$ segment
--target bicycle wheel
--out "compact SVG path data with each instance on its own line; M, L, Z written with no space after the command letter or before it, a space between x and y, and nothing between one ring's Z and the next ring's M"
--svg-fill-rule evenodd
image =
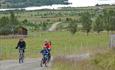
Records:
M23 63L24 61L24 54L23 50L19 50L19 63Z

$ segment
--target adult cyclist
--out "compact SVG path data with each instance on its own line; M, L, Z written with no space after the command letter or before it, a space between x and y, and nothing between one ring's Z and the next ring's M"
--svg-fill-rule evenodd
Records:
M26 48L26 44L24 40L23 39L22 37L21 40L20 38L16 48L17 49L19 50L19 63L23 63L25 50Z

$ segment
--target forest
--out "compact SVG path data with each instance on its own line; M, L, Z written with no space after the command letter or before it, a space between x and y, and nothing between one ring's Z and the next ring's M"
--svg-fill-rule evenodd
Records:
M68 4L68 0L0 0L0 8L20 8L32 6L41 6L46 5L59 4Z

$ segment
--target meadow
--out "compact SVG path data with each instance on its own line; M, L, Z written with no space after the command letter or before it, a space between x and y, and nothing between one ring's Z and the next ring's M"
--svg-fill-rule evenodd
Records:
M100 35L99 35L96 33L89 33L88 37L86 34L87 33L82 32L78 32L74 35L73 35L68 32L30 32L30 33L26 39L25 37L26 44L27 42L26 53L26 58L38 58L40 55L40 53L39 53L42 48L42 45L45 39L47 39L51 41L52 41L52 55L55 57L56 56L77 54L77 53L84 52L84 53L87 52L94 51L91 49L95 49L97 48L99 49L108 47L109 43L109 35L105 32L100 33ZM0 60L9 59L14 59L18 58L18 50L15 49L16 45L17 47L17 43L19 39L20 38L7 38L5 39L0 39Z
M59 30L57 31L51 32L35 30L28 30L29 32L28 36L25 39L27 46L26 45L26 50L25 57L28 58L37 58L41 57L40 51L42 48L42 47L44 40L48 39L49 40L52 42L52 49L51 53L54 58L56 58L53 62L52 70L106 70L110 70L109 67L112 63L114 65L114 52L108 51L105 53L104 51L108 50L109 44L109 35L107 32L103 31L99 34L96 33L91 31L87 37L87 34L84 32L80 32L83 30L78 30L75 35L72 35L70 32L66 31L68 30L64 31L60 29L60 32ZM44 11L46 10L34 11L27 11L15 12L16 17L20 20L20 22L26 19L30 22L37 24L39 24L43 22L50 22L51 24L57 22L62 22L66 20L67 18L71 18L76 20L79 19L80 15L81 12L90 11L90 13L94 14L97 9L87 9L81 10L74 9L72 10L51 10ZM14 48L17 46L17 45L19 38L10 38L4 36L4 38L0 38L0 60L18 59L18 50ZM76 55L81 53L95 53L94 58L90 59L92 60L77 61L66 60L65 58L61 59L57 56L61 56ZM7 16L11 15L8 13L10 12L0 12L0 17ZM107 69L106 68L106 66L108 66ZM109 64L109 65L106 64L110 63ZM113 58L108 58L111 57ZM100 54L101 53L103 54ZM108 59L105 59L106 58ZM111 61L112 59L112 62Z
M107 49L101 49L100 52L98 48L98 50L94 49L96 50L92 50L93 52L89 54L94 54L92 55L87 59L81 60L76 60L79 58L74 59L76 58L68 59L67 58L63 56L63 58L61 57L56 57L53 61L53 65L51 70L115 70L115 54L114 56L115 52L115 48L114 50L109 48L105 48ZM96 51L96 52L93 51L97 50Z
M63 11L59 10L50 10L52 11L48 10L39 10L37 11L14 11L15 14L17 18L21 21L25 20L26 19L31 22L38 24L42 22L49 22L53 23L54 22L58 22L60 18L62 22L63 21L65 20L65 18L70 17L75 19L79 17L76 15L79 15L77 14L81 12L77 11L70 11L72 10L65 11L61 10ZM0 18L4 16L10 16L10 12L0 12Z

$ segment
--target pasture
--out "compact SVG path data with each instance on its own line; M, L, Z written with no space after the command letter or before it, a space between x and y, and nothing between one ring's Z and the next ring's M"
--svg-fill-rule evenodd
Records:
M31 22L38 24L42 22L58 22L61 18L61 21L63 21L68 17L74 18L75 19L79 17L78 14L81 12L77 11L70 11L72 10L66 11L62 11L58 10L60 11L56 10L58 11L53 10L49 11L51 10L48 11L48 10L43 11L45 10L41 11L43 10L39 11L16 11L14 12L17 18L21 21L25 20L26 19L30 21ZM10 14L9 12L0 12L0 17L7 16L11 15Z
M78 32L74 35L72 35L68 32L30 32L29 36L26 39L25 37L26 44L27 42L26 53L26 58L38 58L40 55L40 53L39 53L42 48L41 48L43 43L45 39L47 39L51 41L52 41L53 48L52 49L52 54L53 56L64 55L69 55L76 54L82 52L89 52L91 51L92 53L92 49L98 48L99 49L103 48L108 47L109 43L109 35L105 32L100 33L100 35L99 35L95 33L89 33L88 37L84 32ZM0 60L9 59L14 59L18 58L18 50L15 49L16 46L19 38L8 38L4 39L0 39Z
M102 53L103 51L103 49L108 48L109 44L109 33L108 33L104 31L103 30L100 34L96 34L98 33L92 31L94 29L91 29L91 31L88 36L87 35L86 33L81 30L83 29L77 30L80 31L75 33L77 34L73 35L69 32L67 30L65 31L61 31L61 27L60 29L59 27L60 31L59 30L52 32L43 31L35 30L29 30L29 34L28 35L25 39L27 45L26 48L26 53L25 57L28 58L37 58L41 57L40 51L42 48L42 47L44 40L48 39L49 40L52 42L52 50L51 52L53 57L57 57L58 58L56 59L54 59L53 66L53 70L90 70L97 70L97 69L96 66L98 67L99 66L101 65L102 67L102 69L101 68L101 66L98 70L108 70L106 68L104 69L103 64L103 63L108 64L106 61L106 54L107 54L107 61L113 60L114 63L114 57L113 53L108 53L96 55L94 58L94 60L88 60L80 62L74 62L70 60L70 61L63 58L61 61L60 57L59 59L58 56L65 56L72 55L76 55L80 53L91 53L95 52L96 53L100 52ZM60 10L54 11L56 10L48 11L50 10L46 11L42 10L38 11L27 11L15 12L16 17L18 18L21 23L26 19L30 22L34 24L40 24L44 22L46 23L50 23L50 25L51 25L56 22L62 22L67 20L67 18L71 18L75 20L78 20L80 16L80 13L87 11L89 11L92 15L92 16L96 13L96 9L92 9L88 10L85 9L80 11L81 10L77 10L73 9L75 10L71 10L63 11L65 10ZM0 38L0 60L18 59L18 50L14 48L17 46L17 41L18 43L19 38L11 38L7 36L5 37L4 35L4 38ZM0 12L0 17L7 16L11 15L8 13L10 12ZM90 68L90 65L92 65L91 67L95 67L94 69L88 69ZM101 64L97 64L98 58ZM109 54L112 58L109 59L108 56ZM105 59L101 63L102 58ZM38 26L40 25L36 25L34 26ZM93 62L94 64L94 66L92 64ZM78 24L80 24L79 21ZM30 27L32 27L31 24ZM111 66L111 61L110 64ZM66 25L65 23L64 25ZM101 55L102 57L101 59ZM63 24L62 25L63 27ZM66 61L63 61L64 60Z

